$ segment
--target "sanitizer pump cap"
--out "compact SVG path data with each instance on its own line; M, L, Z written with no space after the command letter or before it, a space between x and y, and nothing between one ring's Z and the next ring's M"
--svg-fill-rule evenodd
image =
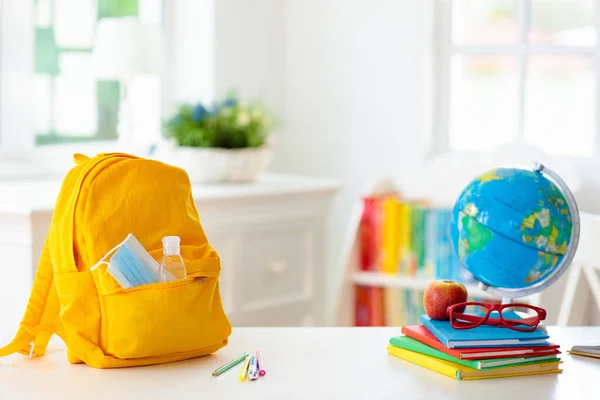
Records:
M180 238L177 236L166 236L162 238L163 248L163 253L166 255L179 255L180 253Z

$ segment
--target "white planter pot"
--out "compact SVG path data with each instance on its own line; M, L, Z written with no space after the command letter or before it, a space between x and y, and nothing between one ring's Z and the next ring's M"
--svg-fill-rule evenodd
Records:
M264 146L257 148L232 149L214 148L173 147L166 158L166 162L184 169L189 175L191 182L200 183L235 182L250 182L255 181L271 160L272 152L272 146Z

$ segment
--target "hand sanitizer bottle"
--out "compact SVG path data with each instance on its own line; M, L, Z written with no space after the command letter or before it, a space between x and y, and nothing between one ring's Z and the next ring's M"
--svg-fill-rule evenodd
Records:
M163 257L159 269L159 275L161 282L167 282L187 278L186 270L184 262L180 254L180 238L176 236L167 236L162 238L163 248Z

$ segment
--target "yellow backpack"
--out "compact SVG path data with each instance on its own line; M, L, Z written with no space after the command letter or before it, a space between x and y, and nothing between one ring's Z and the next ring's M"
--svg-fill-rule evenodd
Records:
M0 350L0 357L17 352L27 355L42 356L51 337L55 332L66 343L69 363L84 363L97 368L127 367L171 362L211 354L227 344L232 327L222 307L218 281L221 267L218 254L208 243L193 200L189 179L184 170L155 161L118 153L107 153L91 158L75 154L76 165L66 176L56 203L49 232L42 253L32 291L23 320L12 342ZM131 232L156 261L162 257L161 237L173 235L181 237L181 253L186 266L187 278L172 282L152 284L123 289L106 269L106 264L89 270Z

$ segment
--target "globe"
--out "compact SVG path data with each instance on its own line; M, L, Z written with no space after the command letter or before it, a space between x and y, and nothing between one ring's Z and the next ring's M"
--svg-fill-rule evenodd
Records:
M553 172L537 163L535 168L505 167L490 170L473 179L460 194L453 208L451 230L453 246L463 266L490 292L507 297L517 297L536 292L555 281L570 264L577 244L579 231L579 218L574 198L562 180Z

